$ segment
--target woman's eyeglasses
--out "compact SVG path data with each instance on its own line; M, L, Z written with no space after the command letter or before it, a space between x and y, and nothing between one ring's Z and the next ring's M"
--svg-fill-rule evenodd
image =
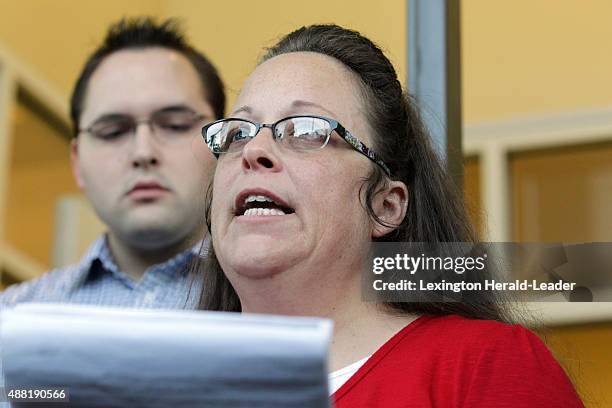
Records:
M207 144L216 157L220 154L240 152L246 144L257 135L262 128L270 128L275 140L290 149L297 151L309 151L321 149L327 145L333 130L356 150L367 157L378 165L390 176L390 171L388 167L375 152L354 136L335 120L319 116L291 116L270 124L264 124L251 121L245 119L233 118L222 119L205 125L202 130L202 134Z

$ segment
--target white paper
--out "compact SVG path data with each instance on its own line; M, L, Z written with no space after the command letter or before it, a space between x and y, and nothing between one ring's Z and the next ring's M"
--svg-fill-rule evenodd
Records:
M50 386L69 388L70 407L323 407L329 407L327 371L327 356L332 327L331 322L323 319L287 317L196 311L131 310L67 305L31 304L0 312L0 340L6 388Z

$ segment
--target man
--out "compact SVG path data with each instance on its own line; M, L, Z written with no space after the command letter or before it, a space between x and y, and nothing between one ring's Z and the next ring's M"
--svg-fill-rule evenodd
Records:
M215 162L199 133L202 125L223 116L225 101L223 86L215 68L206 58L187 43L172 19L159 24L148 17L122 21L111 26L103 43L88 59L75 86L71 101L71 117L74 127L71 155L73 170L77 182L108 229L108 233L96 240L77 266L52 271L35 280L11 287L0 295L0 306L33 301L46 301L135 307L188 308L195 307L197 293L187 272L190 262L200 249L205 230L203 201Z

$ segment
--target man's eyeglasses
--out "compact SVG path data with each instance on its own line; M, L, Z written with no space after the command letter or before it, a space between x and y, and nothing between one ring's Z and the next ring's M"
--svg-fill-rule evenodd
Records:
M187 138L193 135L190 131L198 125L202 125L205 119L203 115L198 114L189 109L181 107L176 108L172 107L170 108L165 108L155 112L147 119L138 120L129 115L119 114L113 114L105 115L95 121L93 124L86 128L79 129L80 132L86 132L92 135L96 139L104 142L113 143L118 143L128 139L136 133L137 127L141 124L148 124L153 134L163 141L176 142Z
M370 149L335 120L319 116L291 116L270 124L262 124L239 118L232 118L222 119L205 125L202 129L202 134L207 144L216 157L223 153L231 153L240 152L246 144L257 135L262 128L270 128L275 140L292 150L301 151L309 151L321 149L327 145L333 130L356 150L367 157L378 165L390 176L390 171L388 167L372 149Z

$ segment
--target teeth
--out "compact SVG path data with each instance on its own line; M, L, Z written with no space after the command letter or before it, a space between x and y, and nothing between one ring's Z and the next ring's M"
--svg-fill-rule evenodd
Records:
M277 216L286 215L286 213L280 209L274 208L259 208L255 207L246 210L243 215L246 216ZM245 206L250 203L257 202L266 202L273 203L279 205L275 201L268 197L263 195L253 195L255 194L247 196L244 203Z
M245 199L245 203L256 202L256 201L261 202L274 202L273 200L269 198L262 195L250 195Z
M259 208L252 208L245 211L244 216L278 216L285 215L285 213L281 210L277 209Z

